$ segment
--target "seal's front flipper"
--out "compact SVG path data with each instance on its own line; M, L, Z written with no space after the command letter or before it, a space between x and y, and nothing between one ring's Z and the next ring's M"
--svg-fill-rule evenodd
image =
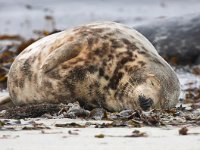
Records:
M57 66L58 65L65 61L69 60L77 56L81 51L81 50L85 48L86 45L87 47L87 43L85 42L82 43L78 42L74 41L76 42L67 43L55 50L48 56L41 67L42 72L46 73L47 72L51 70Z
M10 98L10 96L9 95L5 95L5 96L0 97L0 111L14 106L14 104Z

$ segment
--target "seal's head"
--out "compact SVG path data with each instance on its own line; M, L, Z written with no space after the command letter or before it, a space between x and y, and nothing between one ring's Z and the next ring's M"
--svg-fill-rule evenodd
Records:
M180 84L178 79L175 73L172 69L159 55L155 55L149 56L146 54L142 54L140 55L145 56L143 59L143 66L138 65L136 65L140 67L135 67L135 64L133 68L129 73L129 78L123 81L122 82L118 93L119 93L123 94L117 99L124 99L122 100L123 102L124 108L141 108L146 111L147 110L149 110L153 108L159 108L166 109L174 107L178 102L178 100L180 92Z

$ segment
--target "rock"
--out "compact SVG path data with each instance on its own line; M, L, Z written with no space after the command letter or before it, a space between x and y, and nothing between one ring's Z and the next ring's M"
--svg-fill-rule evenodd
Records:
M165 19L155 22L147 23L147 24L134 27L136 29L148 38L156 48L161 56L172 63L177 64L183 65L190 64L195 64L199 63L200 59L200 18L200 14L191 14L193 15L188 15L180 17Z

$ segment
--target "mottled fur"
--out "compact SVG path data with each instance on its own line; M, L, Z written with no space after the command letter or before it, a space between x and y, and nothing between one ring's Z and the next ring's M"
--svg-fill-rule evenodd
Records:
M81 105L91 108L96 107L102 107L111 111L119 111L125 109L134 109L140 107L144 110L156 107L167 108L172 107L177 103L180 91L178 78L172 68L160 57L155 49L152 45L146 38L136 31L120 24L112 22L98 22L78 27L48 36L34 43L24 50L15 60L11 67L8 77L8 87L11 99L16 105L47 102L56 103L60 102L65 103L79 101Z

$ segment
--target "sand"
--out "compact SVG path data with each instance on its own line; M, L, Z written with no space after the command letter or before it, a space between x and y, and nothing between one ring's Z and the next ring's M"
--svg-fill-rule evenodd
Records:
M67 149L74 150L90 150L113 149L117 150L126 149L132 149L147 150L145 149L154 150L161 150L159 149L168 150L176 149L179 150L199 150L200 146L200 135L179 135L178 131L181 127L172 127L172 126L161 128L148 127L136 128L104 128L100 129L94 128L63 128L53 127L57 123L84 122L83 120L73 119L54 119L44 120L35 121L38 122L42 122L53 128L51 130L45 129L46 130L26 131L0 131L0 138L4 135L9 135L8 139L0 139L0 150L45 150L43 149L53 150ZM146 132L147 137L123 137L131 134L133 130L138 130L142 132ZM200 133L200 127L188 127L190 133ZM94 136L99 134L103 134L106 136L103 138L97 138ZM73 133L69 134L69 129Z

